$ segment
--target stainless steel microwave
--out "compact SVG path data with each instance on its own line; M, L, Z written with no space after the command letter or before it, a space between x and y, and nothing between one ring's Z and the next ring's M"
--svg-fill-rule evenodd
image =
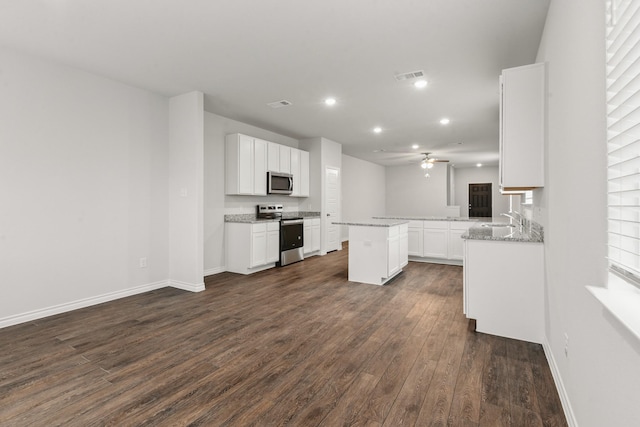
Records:
M269 171L267 174L267 194L283 194L288 195L292 194L293 188L293 176L290 174L277 172L273 172Z

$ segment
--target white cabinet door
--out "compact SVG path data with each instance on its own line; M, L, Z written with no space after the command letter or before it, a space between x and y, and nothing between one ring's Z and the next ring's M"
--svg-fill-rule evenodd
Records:
M412 256L421 257L423 256L423 225L422 221L410 221L408 227L408 255Z
M250 267L254 267L267 264L267 237L266 224L252 224L251 243L251 254Z
M279 145L279 158L280 168L279 172L286 173L291 173L291 147L286 146L282 145Z
M253 167L253 194L258 195L267 195L267 179L266 175L267 169L267 146L268 142L260 139L254 139L253 146L253 158L254 162Z
M505 189L524 189L544 186L545 95L545 63L540 63L503 70L501 78L500 117L500 161L499 166L500 186Z
M316 225L312 226L312 231L311 229L312 237L312 241L311 250L312 252L316 252L320 251L321 228L320 224L320 220L318 219Z
M279 222L272 222L267 224L266 251L266 263L278 262L280 257L280 241Z
M448 255L448 221L424 221L423 240L423 257L442 258L446 259Z
M267 153L268 160L267 163L267 170L274 172L280 172L280 144L275 143L271 142L268 142Z
M395 235L388 237L388 261L387 278L398 272L401 269L400 260L399 235L397 233L397 227L390 227L389 231L395 228Z
M408 264L408 228L407 224L404 224L399 227L399 259L400 269Z
M302 197L309 197L309 153L305 151L300 150L300 177L299 181L300 195ZM295 180L294 185L295 187Z
M304 220L304 227L303 231L304 235L304 242L303 251L305 255L315 252L320 250L320 218L308 218Z
M454 260L463 260L464 251L463 250L463 240L461 237L468 229L474 223L463 221L451 221L450 224L449 235L448 254L448 258Z
M291 147L290 152L290 163L291 173L293 177L293 188L291 196L295 197L299 197L301 188L300 183L300 173L301 171L300 166L301 166L300 159L300 150Z
M233 134L226 137L225 152L225 186L226 194L239 195L249 195L253 194L253 138L239 134Z

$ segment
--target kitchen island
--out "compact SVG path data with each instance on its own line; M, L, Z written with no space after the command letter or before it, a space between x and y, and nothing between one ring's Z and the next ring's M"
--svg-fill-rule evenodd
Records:
M408 261L408 221L395 219L365 219L367 220L332 222L337 225L345 225L349 227L349 258L348 281L379 285L384 285L400 273Z

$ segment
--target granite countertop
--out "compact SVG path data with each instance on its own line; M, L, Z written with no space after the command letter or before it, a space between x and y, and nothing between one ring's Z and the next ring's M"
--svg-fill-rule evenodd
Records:
M469 221L473 222L477 221L486 220L486 218L480 218L458 217L442 217L432 216L428 217L406 216L381 216L379 217L372 217L378 219L393 219L397 220L418 221Z
M266 219L258 218L254 212L253 214L230 214L224 215L224 222L243 223L273 222L280 221L280 218L272 219ZM282 217L283 219L292 218L320 218L320 212L299 211L297 212L283 212Z
M507 241L514 242L537 243L542 243L544 240L543 227L534 222L527 223L522 227L517 226L513 227L507 226L507 223L485 223L477 223L471 227L461 236L463 239L476 240ZM500 225L498 226L482 226L485 224Z
M392 227L394 226L408 223L408 220L399 219L381 218L374 218L372 219L354 220L344 221L340 221L332 222L332 224L340 225L355 226L382 227Z

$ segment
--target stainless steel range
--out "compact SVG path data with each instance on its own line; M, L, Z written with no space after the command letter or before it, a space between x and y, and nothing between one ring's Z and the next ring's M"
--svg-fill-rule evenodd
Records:
M257 219L280 219L280 258L279 265L283 266L304 260L303 244L304 246L303 225L303 218L283 218L283 205L279 204L261 204L257 206Z

